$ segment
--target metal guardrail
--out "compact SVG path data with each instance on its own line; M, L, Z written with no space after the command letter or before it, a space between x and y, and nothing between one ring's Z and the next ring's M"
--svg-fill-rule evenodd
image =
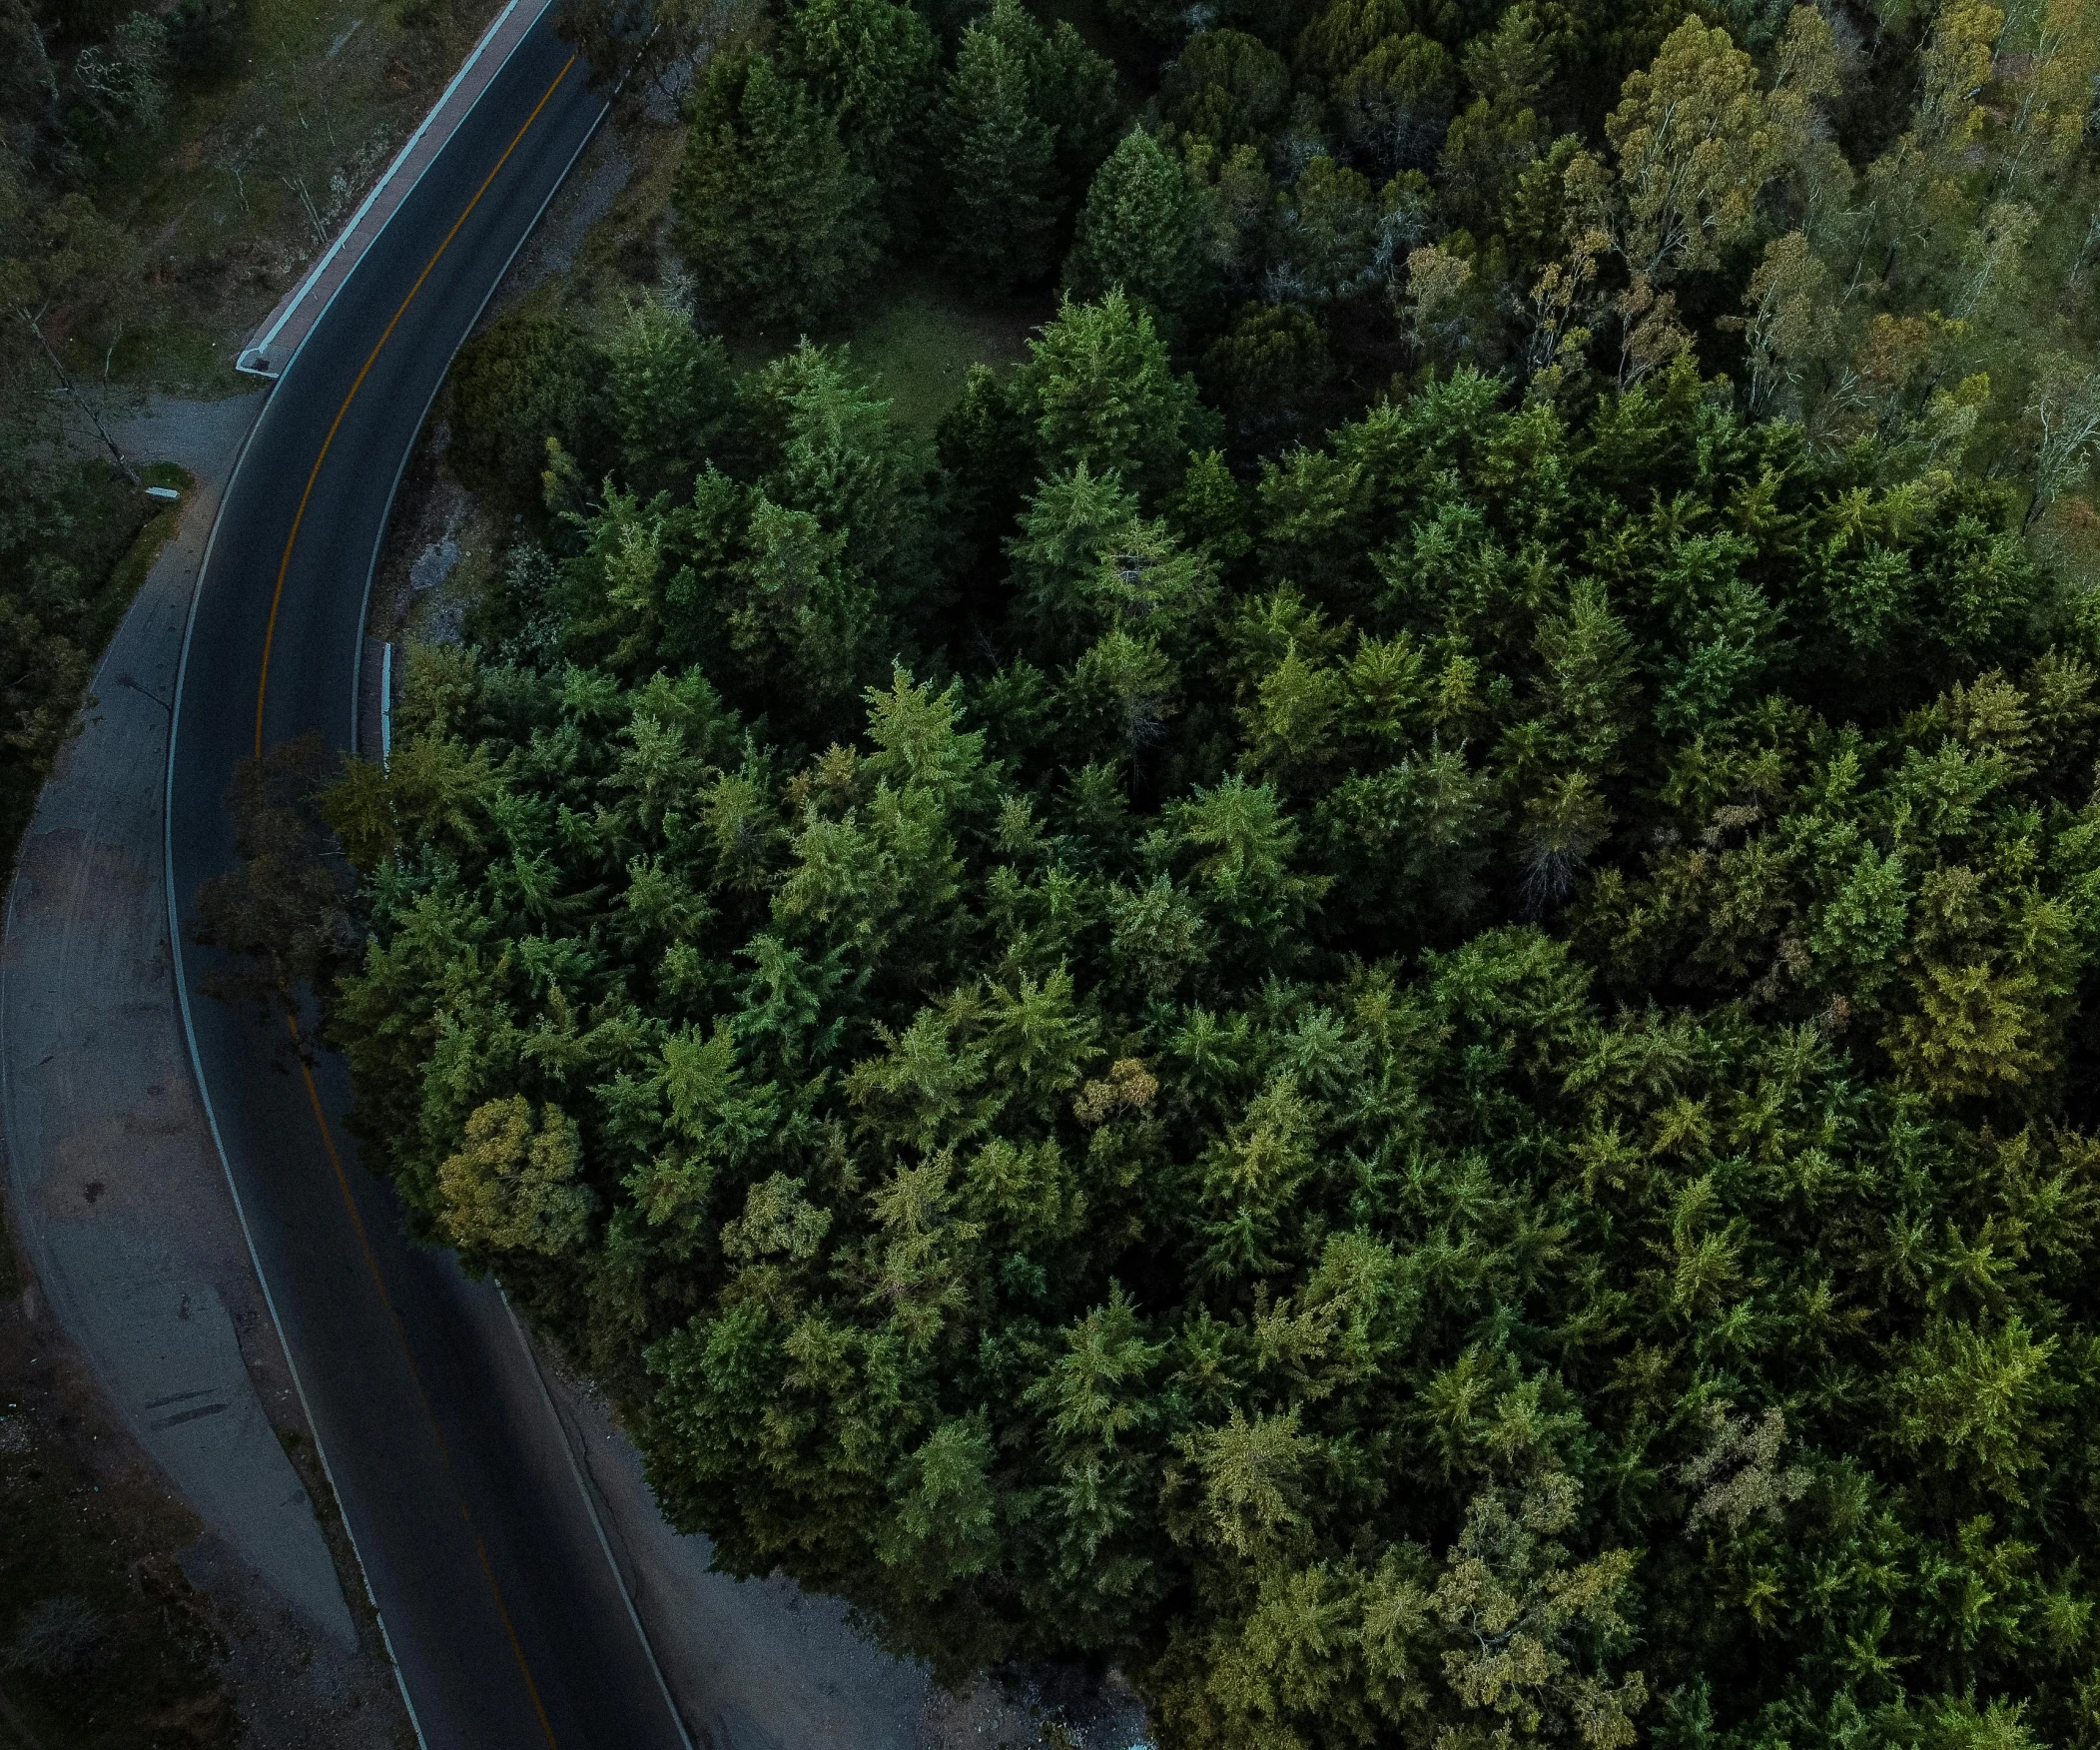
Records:
M237 356L236 371L273 380L280 377L350 275L508 57L553 0L507 0L433 105L326 251L273 310Z

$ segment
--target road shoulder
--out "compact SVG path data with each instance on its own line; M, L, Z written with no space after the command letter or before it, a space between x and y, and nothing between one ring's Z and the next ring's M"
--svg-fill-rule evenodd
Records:
M164 404L130 425L125 439L143 458L181 461L196 479L178 531L153 567L104 656L77 736L60 755L20 852L0 959L0 1117L6 1135L10 1217L45 1302L104 1397L108 1414L152 1458L208 1532L182 1559L201 1587L252 1615L280 1613L279 1650L334 1671L351 1688L370 1688L375 1636L351 1609L315 1493L326 1489L194 1089L174 1012L161 861L168 700L192 588L219 497L261 398ZM389 1693L377 1713L398 1711Z

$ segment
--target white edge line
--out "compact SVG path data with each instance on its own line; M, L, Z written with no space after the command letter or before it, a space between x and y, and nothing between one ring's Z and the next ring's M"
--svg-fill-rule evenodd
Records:
M652 1640L629 1593L584 1478L565 1424L559 1415L531 1347L506 1295L501 1295L503 1307L531 1367L601 1549L673 1723L687 1750L696 1746L663 1671ZM361 664L373 582L398 489L430 412L449 375L449 365L422 410L396 470L374 541L353 644L350 746L358 749L361 723ZM598 113L527 226L468 323L464 334L471 335L524 247L611 110L609 101Z
M384 544L398 490L430 413L449 376L450 360L420 413L408 443L403 448L375 535L357 619L351 672L350 748L361 752L361 666L377 562ZM600 110L515 244L462 333L460 346L471 336L521 252L610 111L609 101Z
M488 42L516 8L520 0L509 0L485 29L473 49L379 179L373 185L348 223L302 281L299 288L266 333L242 351L234 369L258 376L279 377L291 366L289 360L275 372L245 366L239 362L253 355L262 355L262 363L267 366L269 346L303 304L309 292L351 236L414 148L479 59ZM412 182L400 197L405 201L416 185ZM318 327L328 308L326 304L313 326ZM371 240L363 248L368 251Z
M298 1397L376 1623L417 1744L427 1750L427 1744L352 1527L350 1517L335 1478L326 1446L256 1245L249 1218L230 1161L202 1065L186 981L173 852L174 777L181 702L203 585L227 505L232 501L241 471L270 408L267 400L252 422L221 497L193 585L171 705L163 809L164 884L167 898L169 942L177 997L193 1076L247 1249Z
M540 1390L540 1394L556 1432L587 1515L670 1716L687 1750L695 1750L695 1745L619 1567L564 1421L553 1399L536 1354L505 1292L498 1288L504 1311Z
M193 1075L207 1119L214 1143L252 1262L283 1351L309 1427L313 1432L317 1453L337 1503L347 1537L357 1562L359 1574L376 1623L406 1711L418 1745L427 1750L427 1743L414 1707L400 1662L396 1654L381 1611L371 1586L369 1574L351 1528L349 1512L343 1505L343 1495L337 1485L317 1421L312 1412L307 1393L282 1322L268 1279L264 1272L248 1218L235 1178L211 1097L203 1068L195 1030L184 966L180 917L175 881L172 837L174 806L173 791L181 706L183 699L188 663L201 597L203 581L208 573L210 561L227 504L232 500L243 463L269 410L267 402L251 426L243 443L242 449L221 496L211 532L193 584L191 605L187 619L171 705L166 776L164 788L164 879L168 908L170 949L175 977L176 989ZM536 227L547 206L566 178L576 159L594 136L610 105L601 109L591 127L548 194L504 264L504 268L491 283L490 290L477 308L474 321L478 322L480 313L485 307L527 238ZM358 623L359 634L353 645L352 684L352 715L350 744L353 749L356 745L356 688L361 668L362 640L362 623L368 612L372 570L376 562L378 547L375 543L371 566L368 566L364 597L361 603ZM488 28L469 59L461 68L417 131L416 136L411 136L410 144L421 135L457 86L503 19L507 18L519 0L508 0L503 12ZM510 60L530 37L532 27L528 26L519 36L482 90L454 124L454 132L467 118L497 80ZM321 327L344 285L339 285L319 314L291 360L287 361L275 382L289 371L313 333ZM401 468L397 468L394 482L389 491L386 512L380 523L380 538L382 541L386 522L390 519L392 500L398 489L399 480L407 458L407 452L404 452ZM429 168L426 164L402 193L400 201L394 211L399 211L412 195ZM389 178L408 148L405 144L401 154L397 156L394 167L389 167L387 178L383 178L366 199L367 206ZM653 1666L656 1658L644 1634L644 1645ZM534 26L553 0L547 0L532 22ZM354 221L338 240L339 247L354 228ZM428 409L435 399L434 391L423 412L423 418L427 417ZM415 429L419 435L422 422L420 418ZM343 284L347 285L351 275L346 275ZM682 1733L684 1729L682 1719L678 1721ZM414 447L411 439L409 451ZM474 326L469 322L468 331ZM615 1580L619 1577L615 1568ZM438 382L441 389L443 379ZM10 894L10 908L13 902Z

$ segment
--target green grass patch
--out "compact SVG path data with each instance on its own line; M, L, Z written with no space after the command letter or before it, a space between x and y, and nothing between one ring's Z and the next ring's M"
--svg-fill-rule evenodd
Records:
M217 400L254 390L256 380L243 377L233 369L234 352L220 326L193 312L175 311L157 326L126 335L116 348L112 360L114 374L126 382L149 384L163 393L201 400Z
M1027 336L1053 314L1047 298L988 305L976 304L947 282L927 273L903 279L887 289L847 338L859 366L893 402L895 419L908 430L929 438L961 394L972 364L1003 366L1025 357Z
M856 372L892 401L894 418L909 432L929 438L961 395L972 364L1006 366L1026 357L1028 337L1055 314L1049 294L1017 300L982 303L931 269L899 275L879 286L849 319L810 336L819 343L849 347ZM743 330L725 336L731 361L741 370L755 369L790 350L802 337L779 332Z

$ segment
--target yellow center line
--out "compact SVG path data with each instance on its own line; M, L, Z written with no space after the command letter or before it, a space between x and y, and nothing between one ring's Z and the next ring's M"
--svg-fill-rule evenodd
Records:
M263 752L263 722L272 647L288 571L312 491L342 424L375 362L435 266L576 61L572 53L422 269L365 360L331 425L302 493L279 566L266 631L256 709L254 752L259 759Z
M454 1485L460 1511L549 1750L559 1749L483 1540L467 1506L449 1450L409 1348L404 1329L386 1288L321 1102L296 1019L286 1015L312 1110L343 1199L376 1293L392 1329L441 1460Z
M453 1482L458 1505L548 1749L558 1750L556 1739L480 1533L467 1506L452 1459L407 1342L406 1334L387 1291L324 1111L312 1073L300 1049L301 1069L313 1114L368 1272L392 1329L444 1467ZM287 576L311 494L340 428L372 367L427 278L577 60L573 53L552 81L427 262L369 353L332 422L301 496L279 566L266 629L255 715L254 752L259 759L263 752L263 728L271 652ZM296 1019L288 1013L287 1022L297 1049L302 1042Z

